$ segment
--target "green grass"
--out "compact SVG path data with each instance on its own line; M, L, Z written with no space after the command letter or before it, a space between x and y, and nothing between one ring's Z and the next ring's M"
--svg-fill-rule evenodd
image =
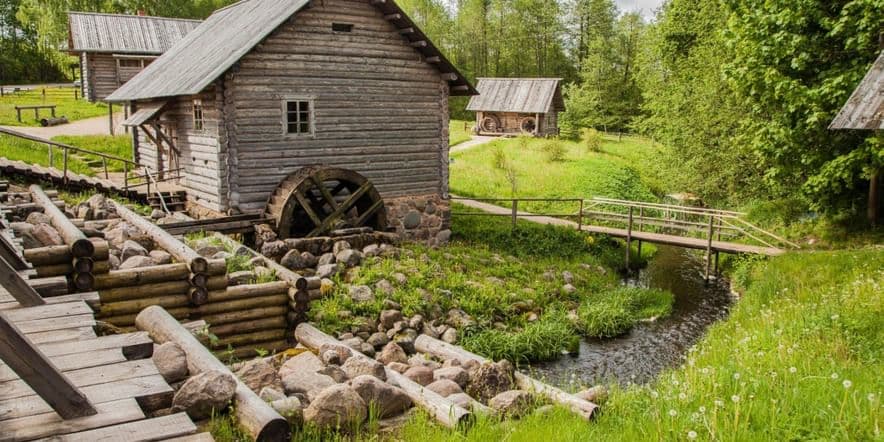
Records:
M125 136L98 136L64 136L54 137L53 141L132 160L131 138ZM0 133L0 156L13 160L21 161L46 167L50 166L48 149L46 145L18 138ZM89 176L103 175L103 167L99 157L83 153L77 153L70 151L68 158L68 168L73 172ZM62 171L64 162L62 148L53 147L53 161L51 166ZM108 172L120 172L124 170L123 162L110 160L108 164ZM90 164L93 160L95 165Z
M880 247L848 251L792 254L751 264L741 278L748 283L728 319L712 327L705 338L689 351L684 364L661 375L654 384L613 390L599 418L590 424L561 409L547 416L532 416L515 423L479 422L467 431L452 431L436 426L426 416L413 419L398 435L407 441L420 435L422 441L548 440L567 441L598 440L688 440L695 432L696 440L760 441L775 440L881 440L883 379L881 375L884 350L884 254Z
M643 319L670 315L674 301L674 295L668 291L647 289L632 287L624 287L619 289L610 291L601 296L590 296L581 304L577 311L578 317L578 327L586 336L614 337L629 331L637 322Z
M131 136L123 135L114 136L106 135L88 135L86 136L61 136L53 137L52 140L58 142L87 150L106 154L133 161L133 153ZM108 170L112 172L122 172L124 169L124 164L119 161L108 160ZM100 163L100 157L83 153L75 154L89 161L96 161ZM97 167L99 171L103 171L103 166L99 163Z
M71 121L107 115L107 106L103 103L91 103L83 99L74 100L73 88L46 88L47 96L44 101L40 88L34 90L7 95L0 97L0 125L17 126L40 126L39 121L35 120L33 110L22 110L22 123L17 122L15 106L32 105L56 105L56 116L60 117L65 116ZM48 109L40 111L40 118L48 117L51 115Z
M616 137L604 138L601 152L592 152L581 143L576 142L518 137L520 138L498 140L488 144L453 154L450 185L452 193L468 197L590 198L595 196L648 201L657 201L656 193L663 193L663 187L652 162L660 148L642 138L626 138L618 142ZM520 209L544 213L577 213L578 203L527 202L520 205ZM560 161L550 160L550 152L563 151L564 159ZM515 173L515 196L512 191L512 183L508 178L508 169Z
M449 147L471 140L473 123L460 120L451 120L449 124Z
M37 143L3 134L0 134L0 157L4 157L11 160L16 160L31 164L47 167L54 167L62 171L64 162L62 151L57 148L53 148L53 160L50 166L48 150L46 145ZM70 155L68 159L68 168L72 172L89 176L94 176L95 172L83 161Z
M618 291L621 284L612 264L622 253L613 242L585 239L590 238L569 229L520 222L516 230L511 232L508 220L494 218L454 216L453 220L454 242L442 250L408 244L400 259L370 259L348 276L352 284L363 284L372 287L381 280L395 281L394 273L406 274L407 283L394 289L388 296L376 292L374 301L358 303L349 298L344 284L336 284L336 292L310 305L312 318L324 331L338 332L358 324L361 317L375 317L383 308L385 297L400 303L406 316L421 314L425 317L443 315L453 308L462 309L477 321L475 328L460 331L465 337L464 345L478 353L494 358L505 357L515 362L547 360L574 346L574 337L580 334L578 326L563 313L575 309L593 297L605 297ZM563 271L572 272L576 291L568 294L564 289ZM636 312L630 326L641 319ZM637 297L644 293L631 292ZM539 320L531 322L535 314Z

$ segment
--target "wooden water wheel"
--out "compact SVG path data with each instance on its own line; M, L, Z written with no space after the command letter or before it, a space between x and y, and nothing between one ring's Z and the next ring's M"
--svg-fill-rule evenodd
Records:
M282 181L267 203L265 215L276 220L277 234L282 239L297 237L313 237L327 234L333 230L361 227L370 227L376 230L386 230L386 215L383 201L371 182L360 174L350 170L335 168L314 166L304 168L290 175Z

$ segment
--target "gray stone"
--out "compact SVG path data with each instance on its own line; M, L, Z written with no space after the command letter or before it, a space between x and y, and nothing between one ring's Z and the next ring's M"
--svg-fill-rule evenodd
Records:
M449 243L452 235L452 231L447 229L439 231L436 235L436 241L438 245L445 245Z
M44 224L51 224L51 220L50 216L42 212L31 212L26 218L26 222L33 225Z
M434 382L434 372L430 368L423 366L415 366L410 368L402 374L414 382L424 386L426 386Z
M288 250L284 241L276 240L263 243L260 251L262 255L269 257L273 259L278 259L282 257L286 254Z
M350 357L341 367L350 379L353 379L362 375L368 375L373 376L383 381L386 381L386 373L383 365L379 362L368 358L358 357Z
M279 370L279 376L283 378L293 373L316 372L324 368L324 365L320 359L316 355L309 351L306 351L289 359L283 364Z
M370 287L363 285L356 285L349 287L348 293L351 299L355 301L360 303L365 302L369 302L374 300L374 295Z
M456 383L450 380L442 379L443 380L438 380L431 383L426 386L427 389L436 393L444 397L447 397L454 394L463 393L461 387Z
M296 397L292 396L270 402L270 406L291 424L295 424L301 422L303 413L303 407L301 401Z
M86 221L94 219L94 211L87 205L79 205L77 208L77 218L82 219Z
M387 367L401 374L403 374L410 368L407 364L399 362L393 362L389 364L388 363Z
M162 250L156 249L158 250L153 250L149 252L149 257L158 265L170 264L172 261L172 256L168 253Z
M322 279L330 278L334 276L338 273L339 269L337 264L322 264L317 267L316 276Z
M207 244L204 243L193 249L199 254L199 255L206 258L210 258L223 250L223 248L219 246L215 245Z
M320 256L318 260L317 265L321 267L321 266L335 263L335 255L332 253L325 253Z
M239 256L254 257L254 253L247 247L243 245L238 245L240 246L237 246L233 253L235 256Z
M481 402L486 402L495 396L505 391L512 390L514 385L513 381L514 371L511 363L505 361L495 363L487 362L473 368L469 369L470 383L466 392Z
M317 371L319 373L330 377L338 383L346 382L349 378L346 372L340 367L333 365L329 365Z
M408 326L413 329L418 330L422 329L424 319L422 315L418 314L413 315L408 321Z
M573 284L574 280L574 278L573 274L569 271L563 271L562 273L562 277L565 284Z
M49 246L64 245L64 241L60 234L51 226L45 223L35 224L33 229L31 230L30 235L38 241L43 246Z
M351 249L347 249L343 250L335 255L337 262L343 264L345 267L350 268L358 266L362 262L363 254L357 250Z
M336 344L324 344L320 346L319 354L322 361L327 364L341 365L353 355L352 350L348 347Z
M300 252L296 249L292 249L287 252L281 260L280 264L287 268L292 270L296 270L303 269L308 267L304 261Z
M417 333L414 329L406 328L399 333L394 336L393 341L397 344L408 354L414 354L416 350L415 349L415 342L417 337Z
M441 339L445 342L450 344L454 344L458 341L458 336L457 329L450 327L442 334Z
M518 418L528 413L532 407L534 401L532 397L528 392L521 390L510 390L501 393L492 398L489 402L489 406L493 409L504 415Z
M389 342L387 337L385 333L377 332L370 335L366 342L376 348L379 348L385 345Z
M121 248L121 259L124 263L126 261L131 257L136 256L149 256L148 250L139 243L133 240L126 240Z
M150 215L150 218L154 220L158 220L163 218L165 217L165 213L161 210L157 209L153 209Z
M272 387L265 387L260 390L259 397L266 402L271 402L286 399L286 396L283 392Z
M598 405L602 405L607 400L608 396L608 389L602 385L598 385L582 391L578 392L575 396Z
M376 290L383 295L391 295L395 290L393 286L387 279L382 279L375 284Z
M362 375L352 379L350 383L352 387L360 396L366 404L370 406L374 405L378 411L379 417L384 418L399 414L411 407L412 403L411 399L400 389L385 383L373 376Z
M113 270L118 270L121 264L119 257L115 255L111 254L110 254L108 258L108 263L110 267Z
M386 329L391 329L395 323L403 319L401 311L397 310L382 310L379 316L379 320L381 324Z
M233 255L226 251L220 251L211 256L211 259L218 260L226 260L232 257Z
M433 379L436 380L447 379L453 381L458 384L461 388L465 388L469 381L470 380L469 375L465 370L459 367L444 367L433 371Z
M493 410L477 401L465 393L456 393L458 394L453 394L447 397L448 400L457 405L472 412L487 415L493 414Z
M352 249L352 248L349 242L345 241L336 241L333 246L332 251L332 252L336 257L341 251Z
M422 221L422 217L421 213L415 210L410 210L403 218L403 225L405 229L411 230L420 227Z
M107 208L107 204L106 197L102 194L97 193L88 198L85 203L89 205L89 207L93 209L93 211L106 210Z
M351 349L359 351L363 342L365 342L361 338L357 337L352 337L347 339L341 339L342 343Z
M270 387L279 390L284 388L281 380L276 370L269 364L262 359L255 359L246 362L234 373L240 380L253 391L260 391L265 387Z
M577 291L576 287L571 284L565 284L562 288L562 292L566 294L572 294L576 292Z
M363 253L365 257L374 257L379 255L380 253L380 247L376 244L370 244L363 248L362 253Z
M376 352L375 347L370 344L363 342L361 345L360 350L363 354L369 357L374 357L374 356Z
M433 371L434 371L442 367L440 363L426 357L422 354L418 354L411 356L408 360L409 365L414 366L419 366L426 367Z
M286 393L290 395L297 393L305 394L310 398L324 389L330 386L338 384L332 377L316 372L305 371L307 372L293 372L283 377L282 382Z
M393 278L397 283L399 286L406 285L408 282L408 278L403 273L399 273L397 272L392 275Z
M362 398L351 386L344 384L339 384L328 387L315 397L304 411L304 422L312 424L323 430L334 429L346 430L354 428L361 424L367 417L367 406Z
M408 359L406 353L400 346L393 342L386 344L380 354L375 358L385 365L395 362L403 363L407 363Z
M247 270L227 274L228 276L228 285L234 285L251 284L256 280L256 276L254 272Z
M171 408L174 412L185 411L194 421L208 418L215 412L219 412L225 409L233 398L236 390L236 382L232 375L218 371L213 370L203 372L188 379L174 395Z
M462 310L453 308L448 311L446 323L452 327L461 328L465 328L473 326L476 324L476 321L468 314Z
M303 268L315 268L318 263L318 258L313 254L306 251L301 253L301 259L304 266Z
M155 347L152 357L152 359L159 372L168 383L174 383L185 379L188 374L188 369L186 355L184 351L174 342L168 342Z
M133 256L130 258L125 260L119 267L120 270L148 267L156 265L152 258L145 256Z

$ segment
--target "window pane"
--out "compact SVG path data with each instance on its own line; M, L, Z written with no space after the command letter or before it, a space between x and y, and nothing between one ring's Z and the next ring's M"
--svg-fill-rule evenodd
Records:
M300 111L303 112L308 112L309 110L309 102L303 101L301 102L300 103Z
M288 133L297 133L297 124L288 124Z
M309 117L309 113L307 112L301 112L299 115L299 120L302 122L309 122L310 118Z
M301 123L300 126L300 133L309 133L309 124L307 123Z
M297 103L295 102L288 102L287 105L287 111L290 112L297 112Z

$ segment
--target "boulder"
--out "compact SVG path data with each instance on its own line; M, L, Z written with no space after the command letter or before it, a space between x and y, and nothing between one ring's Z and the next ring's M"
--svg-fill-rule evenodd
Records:
M408 364L412 366L421 366L429 368L432 372L442 367L441 364L431 359L428 359L425 355L421 354L415 354L408 359Z
M236 390L236 382L232 375L214 370L210 370L201 373L188 379L174 395L172 403L172 412L184 411L194 420L199 420L211 417L214 411L219 412L225 409L233 398Z
M441 379L443 380L438 380L426 385L426 388L444 397L447 397L454 394L463 393L463 391L459 385L453 381L445 379Z
M383 381L386 381L386 372L383 364L372 359L360 357L349 357L341 367L350 379L353 379L359 376L366 375L373 376Z
M337 384L334 379L329 376L315 372L295 372L289 374L282 378L282 381L286 394L290 395L298 393L306 395L311 398L326 388Z
M493 410L477 401L465 393L459 393L457 394L453 394L447 397L448 400L461 407L476 413L485 414L492 414Z
M168 253L162 250L151 250L148 255L157 265L163 265L172 263L172 256Z
M450 327L441 335L441 340L447 343L452 344L456 344L458 337L457 329Z
M375 347L370 344L363 342L359 350L360 352L369 357L374 357L376 353Z
M60 234L50 225L46 223L39 223L31 230L30 234L43 246L47 246L64 245L64 241Z
M188 370L186 354L175 342L168 342L163 344L156 346L152 355L152 359L159 372L168 383L174 383L185 379L188 374Z
M401 311L397 310L382 310L379 316L379 320L382 326L386 329L391 329L396 322L402 321L403 317Z
M284 399L287 397L283 392L272 387L265 387L260 390L259 397L263 400L267 402L271 402Z
M321 266L335 263L335 255L332 253L326 253L322 255L321 255L318 260L316 265Z
M110 267L110 269L115 270L119 269L119 268L121 264L120 259L116 255L110 254L108 258L108 263ZM27 248L26 245L25 248Z
M512 365L505 361L495 363L487 362L469 370L470 381L467 393L481 402L486 402L501 393L513 389L513 381L514 371Z
M228 285L236 285L251 284L256 280L256 276L254 272L249 270L245 270L241 271L235 272L228 274Z
M157 209L153 209L150 215L150 218L154 220L158 220L163 218L165 217L165 213L161 210Z
M239 377L241 381L253 391L259 392L266 387L270 387L279 390L284 388L281 380L276 370L268 363L261 359L256 359L246 362L234 373Z
M316 276L322 279L331 278L335 276L339 271L338 264L320 264L317 268L316 272Z
M341 367L334 365L329 365L317 371L319 373L330 377L338 383L346 382L349 378L347 374Z
M469 374L463 369L459 367L446 367L435 370L433 373L433 380L447 379L456 382L461 388L465 388L470 379Z
M106 197L102 194L97 193L87 199L85 203L96 212L100 210L107 210L107 204Z
M80 219L87 220L92 220L94 217L94 212L92 208L87 205L78 205L77 208L76 217Z
M126 240L123 244L121 248L121 259L124 263L130 258L136 256L149 256L148 250L144 246L137 242L133 240Z
M260 251L263 255L273 259L278 259L282 257L286 254L288 250L284 241L276 240L274 241L269 241L262 244Z
M318 263L318 258L313 254L306 251L301 253L300 257L304 268L315 268Z
M573 274L569 271L563 271L562 274L563 282L566 284L573 284L574 280L574 278Z
M562 288L562 292L566 294L572 294L576 292L577 291L576 287L571 284L565 284Z
M345 267L350 268L358 266L362 261L363 257L362 253L357 250L352 249L348 249L340 252L335 255L337 262L343 264Z
M309 351L305 351L289 359L282 365L278 372L280 377L283 378L293 373L316 372L324 368L324 365L320 359L313 353Z
M348 359L353 355L352 350L348 347L337 344L322 344L319 350L320 359L326 364L342 365Z
M291 424L296 424L302 421L303 407L301 401L296 397L292 396L270 402L270 406Z
M345 241L336 241L333 246L332 251L333 254L337 257L338 254L346 250L348 250L352 249L352 248L349 242Z
M392 294L395 290L393 286L387 279L382 279L375 284L375 289L379 293L383 295L388 296Z
M348 295L349 293L350 298L357 302L361 303L365 302L369 302L374 300L374 295L370 287L363 285L356 285L351 287L350 285Z
M477 323L471 316L462 310L453 308L448 311L446 323L453 327L460 328L464 328L473 326Z
M124 261L119 267L120 270L148 267L156 265L153 259L147 256L132 256Z
M368 406L375 406L380 418L385 418L402 413L412 405L411 399L400 389L392 386L380 380L373 376L361 375L351 380L350 385L359 395Z
M416 350L415 349L415 343L417 336L417 332L411 328L407 328L398 333L394 336L393 341L399 345L407 354L414 354Z
M493 397L488 403L491 408L503 415L518 418L528 413L532 407L534 401L532 397L528 392L521 390L510 390L501 393Z
M366 342L376 348L379 348L387 344L389 341L385 333L381 332L375 332L369 336Z
M361 350L361 347L364 341L358 337L350 337L346 339L341 339L342 344L352 349L357 351Z
M374 257L379 255L380 253L380 249L378 245L376 244L372 244L365 246L362 251L365 257Z
M280 262L280 264L289 269L293 270L297 270L306 268L307 266L302 257L301 253L297 249L292 249L287 252L283 257Z
M394 362L405 363L409 362L407 356L403 349L398 344L391 342L386 344L379 355L377 355L376 359L386 366Z
M408 281L408 278L402 273L394 273L392 276L398 285L403 286L401 285L406 285Z
M410 367L409 365L404 363L398 362L393 362L389 364L388 363L387 367L401 374L404 374Z
M51 224L51 218L43 212L31 212L26 218L26 222L33 225L44 224Z
M423 386L426 386L434 382L434 372L430 368L422 366L416 366L408 368L404 373L404 376L413 381Z
M305 410L303 415L304 421L325 430L334 429L345 430L354 429L366 419L368 411L367 406L362 398L351 386L344 384L338 384L328 387L319 393Z

